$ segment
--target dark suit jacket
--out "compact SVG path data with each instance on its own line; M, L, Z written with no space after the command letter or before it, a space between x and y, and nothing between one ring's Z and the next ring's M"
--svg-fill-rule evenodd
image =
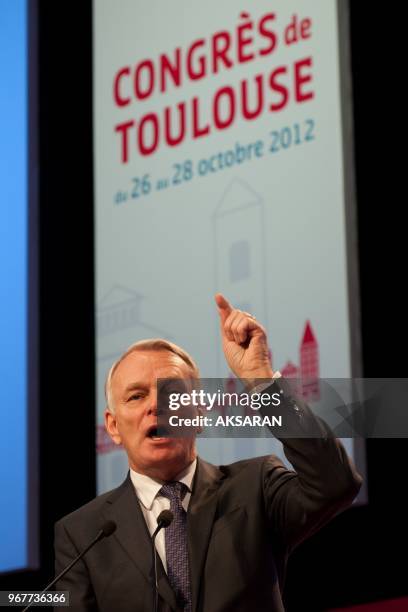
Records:
M284 610L281 595L287 558L293 548L352 502L361 485L361 478L348 458L344 449L323 421L315 417L304 403L298 400L294 402L287 394L282 412L301 435L310 430L319 438L283 438L284 452L296 471L288 470L275 455L241 461L227 466L214 466L199 458L188 511L188 533L193 612L240 612L259 611L279 612ZM149 533L129 475L118 488L100 496L55 524L56 572L60 572L93 538L106 520L116 521L117 529L113 535L99 542L86 555L57 585L57 589L70 591L71 609L77 612L149 612L153 611L152 558ZM159 560L159 577L160 611L178 611L174 595L162 565Z

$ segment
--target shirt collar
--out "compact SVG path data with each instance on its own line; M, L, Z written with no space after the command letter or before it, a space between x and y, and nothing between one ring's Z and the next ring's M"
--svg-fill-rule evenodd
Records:
M165 481L153 479L146 475L138 473L130 468L130 477L139 500L147 510L151 510L153 502ZM185 468L181 472L175 476L174 480L180 481L186 485L190 492L192 491L192 485L197 463L197 458Z

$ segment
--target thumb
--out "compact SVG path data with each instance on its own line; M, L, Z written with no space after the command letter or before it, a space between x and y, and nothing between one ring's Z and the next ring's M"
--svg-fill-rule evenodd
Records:
M221 324L223 324L233 309L231 305L228 301L222 294L218 293L215 296L215 301L217 305Z

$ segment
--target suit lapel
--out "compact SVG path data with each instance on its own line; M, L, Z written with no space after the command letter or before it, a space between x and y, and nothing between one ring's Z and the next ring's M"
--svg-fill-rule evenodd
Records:
M149 585L153 585L153 563L150 536L146 523L129 474L127 479L114 493L107 501L104 511L105 516L117 524L117 528L114 536L144 576ZM169 604L172 610L177 610L175 595L169 583L160 558L158 554L157 558L158 568L158 588L160 596Z
M216 467L198 458L196 474L194 480L193 489L187 515L187 524L190 568L191 572L191 581L193 610L197 610L201 577L208 548L211 530L214 520L217 503L217 495L220 482L223 477L222 472Z

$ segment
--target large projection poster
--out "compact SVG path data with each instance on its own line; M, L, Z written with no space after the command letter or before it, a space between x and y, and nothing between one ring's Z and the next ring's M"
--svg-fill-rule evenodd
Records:
M104 380L111 363L135 340L156 337L169 338L193 354L204 377L229 375L221 352L214 292L221 291L236 306L253 313L267 327L273 366L287 376L351 377L351 328L347 269L346 203L343 161L344 154L339 46L339 23L336 0L260 0L254 4L235 0L205 1L123 0L118 7L109 0L94 0L94 119L96 240L98 488L101 493L122 481L127 467L125 454L111 443L103 428ZM281 451L279 443L268 439L200 440L200 453L211 461L225 463L244 457ZM346 441L349 452L353 452L351 441Z

